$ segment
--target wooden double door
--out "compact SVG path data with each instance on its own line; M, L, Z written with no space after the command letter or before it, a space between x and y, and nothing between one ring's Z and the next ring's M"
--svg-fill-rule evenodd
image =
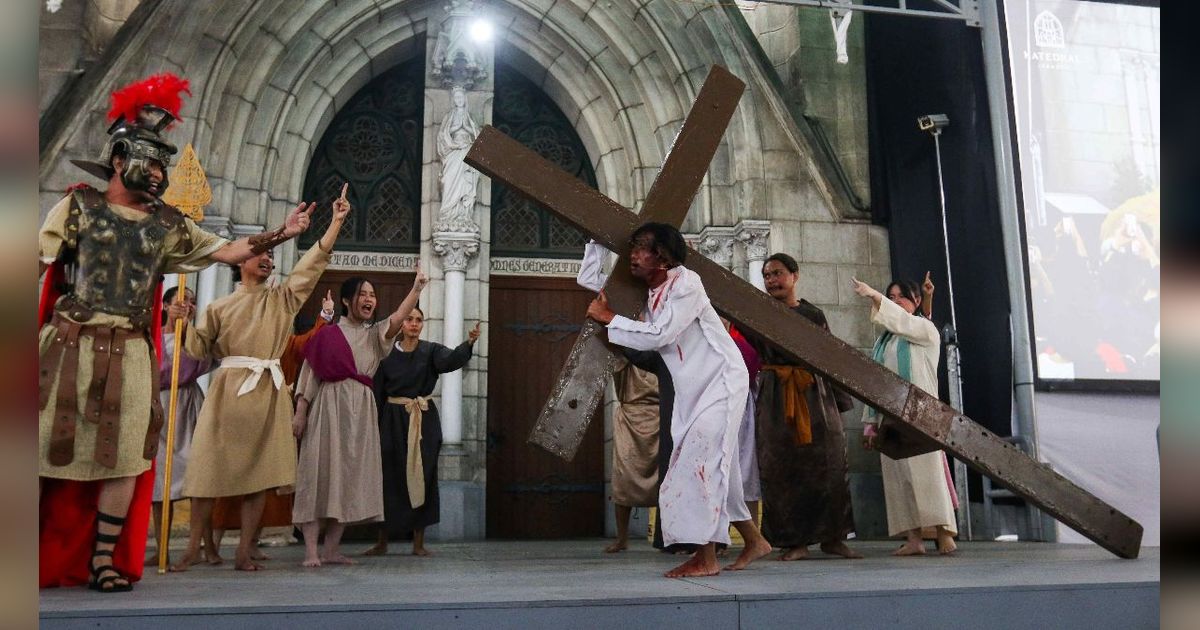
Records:
M577 286L573 279L493 276L490 285L487 451L487 537L541 539L603 536L605 502L602 413L598 411L590 424L575 460L565 461L526 441L577 337L587 306L594 294Z

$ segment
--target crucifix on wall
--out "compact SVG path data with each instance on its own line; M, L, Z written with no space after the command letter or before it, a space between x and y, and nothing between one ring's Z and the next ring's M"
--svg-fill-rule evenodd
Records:
M772 341L783 353L834 382L882 414L880 451L896 460L942 448L1118 556L1136 558L1142 537L1141 525L932 396L718 265L689 249L687 268L699 274L715 308L740 327ZM565 220L621 256L605 288L612 311L635 319L645 301L645 287L631 279L628 262L630 237L636 228L649 220L680 226L744 89L743 83L722 67L713 66L648 195L640 216L626 209L492 127L484 127L464 161ZM588 319L529 440L567 459L572 457L601 398L613 365L614 355L596 335L600 325Z

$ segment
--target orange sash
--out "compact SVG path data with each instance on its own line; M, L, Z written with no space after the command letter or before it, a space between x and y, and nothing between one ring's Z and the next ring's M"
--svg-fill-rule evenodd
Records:
M762 369L772 371L776 376L783 390L784 420L795 428L796 445L806 445L812 443L812 436L811 417L805 393L815 382L812 374L806 370L796 366L782 365L764 365Z

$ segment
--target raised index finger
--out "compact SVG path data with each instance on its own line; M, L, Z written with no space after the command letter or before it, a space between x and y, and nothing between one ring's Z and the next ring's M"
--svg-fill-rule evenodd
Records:
M343 184L340 196L340 201L346 201L347 199L348 186L348 182Z

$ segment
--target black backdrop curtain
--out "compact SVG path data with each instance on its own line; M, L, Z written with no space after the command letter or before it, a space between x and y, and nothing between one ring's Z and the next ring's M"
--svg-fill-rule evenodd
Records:
M865 16L872 219L889 229L893 275L920 283L928 269L936 286L933 318L940 328L950 320L934 142L930 134L917 128L918 116L943 112L951 120L940 139L963 379L964 406L967 415L999 435L1010 436L1012 362L1008 294L981 47L981 30L955 21L874 14ZM949 401L944 359L940 367L940 397Z

